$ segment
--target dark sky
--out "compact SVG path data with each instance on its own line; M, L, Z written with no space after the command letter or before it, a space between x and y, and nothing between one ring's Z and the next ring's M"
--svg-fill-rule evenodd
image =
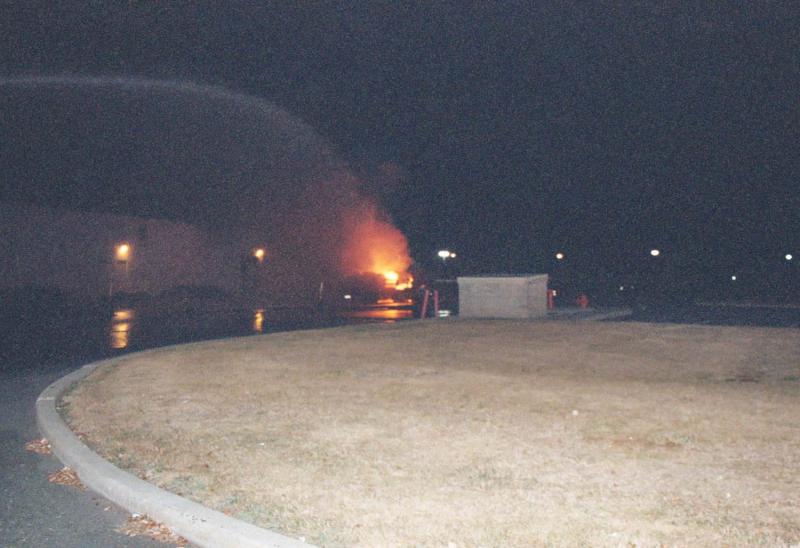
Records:
M63 3L19 1L0 6L0 75L42 74L119 75L176 79L221 86L274 101L318 130L342 156L367 174L390 162L404 174L402 182L382 187L383 201L408 237L417 260L431 256L441 246L453 247L476 270L545 271L558 248L587 268L631 268L654 245L687 264L702 256L700 269L754 262L768 266L789 251L800 257L800 161L797 156L800 128L800 8L793 2L503 2L354 2L332 3L248 2L148 3L142 2Z

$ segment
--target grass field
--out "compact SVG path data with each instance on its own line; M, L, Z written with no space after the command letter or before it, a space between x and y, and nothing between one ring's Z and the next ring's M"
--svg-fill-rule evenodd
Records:
M241 519L324 546L657 546L782 546L800 544L800 330L627 323L448 320L348 327L207 342L129 357L88 377L63 402L69 422L105 457L153 483Z

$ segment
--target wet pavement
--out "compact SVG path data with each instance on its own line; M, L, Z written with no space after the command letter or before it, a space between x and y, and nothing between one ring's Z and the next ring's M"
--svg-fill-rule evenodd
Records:
M772 327L796 328L800 326L800 305L780 305L737 303L700 303L702 304L638 307L633 309L631 315L624 320L657 323L677 323L707 325L735 326Z
M777 305L732 303L726 304L706 303L704 304L669 305L658 305L631 307L591 307L584 309L577 307L561 307L548 311L548 319L563 321L630 321L650 323L667 323L726 326L779 327L800 327L800 305Z
M91 492L49 483L47 476L63 467L53 455L40 455L24 450L25 443L40 437L36 424L34 410L36 398L45 387L62 375L80 365L82 361L67 361L44 363L23 372L5 371L0 374L0 474L0 545L9 547L54 546L67 548L90 547L155 547L164 545L142 537L131 538L116 531L124 525L128 516L126 512Z

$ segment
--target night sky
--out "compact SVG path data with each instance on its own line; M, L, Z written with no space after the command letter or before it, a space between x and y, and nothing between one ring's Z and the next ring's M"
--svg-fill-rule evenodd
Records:
M797 151L800 134L800 10L791 2L628 3L516 2L386 2L305 3L303 8L268 2L182 3L107 2L86 6L24 1L0 6L0 76L57 74L162 78L219 86L272 101L316 129L355 170L369 179L399 228L408 236L413 257L425 265L442 246L458 251L462 270L476 272L541 272L555 269L554 252L562 250L574 267L615 281L650 268L648 250L657 246L672 273L724 280L734 271L761 274L785 267L786 252L800 259L800 162ZM34 199L9 180L18 151L6 142L1 160L0 198Z

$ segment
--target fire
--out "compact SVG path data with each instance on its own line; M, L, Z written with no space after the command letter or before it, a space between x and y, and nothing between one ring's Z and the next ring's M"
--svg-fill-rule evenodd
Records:
M361 211L352 215L348 221L347 240L342 257L343 268L347 274L376 274L382 276L385 281L386 287L401 290L411 288L413 279L408 272L411 262L406 238L385 216L381 215L376 205L367 202Z
M410 289L413 285L413 277L407 274L405 276L402 280L397 272L391 271L383 272L383 276L385 280L385 284L387 288L393 288L399 291Z
M409 289L413 286L413 277L405 273L402 279L398 273L391 271L383 273L385 281L385 286L388 288L393 288L398 291Z
M409 276L406 281L395 284L395 289L399 291L402 291L407 289L411 289L413 286L413 282L414 280L412 276Z

